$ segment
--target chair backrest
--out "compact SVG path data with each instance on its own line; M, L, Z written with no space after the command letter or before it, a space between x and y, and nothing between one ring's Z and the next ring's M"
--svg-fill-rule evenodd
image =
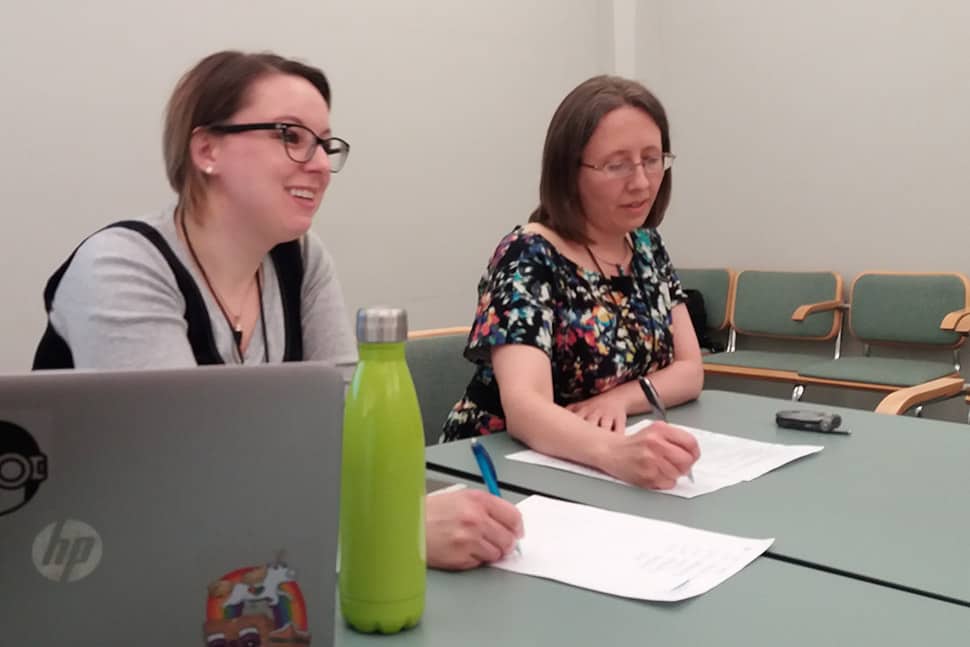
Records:
M435 444L440 436L444 422L451 409L461 398L474 371L474 365L464 358L463 353L470 329L465 327L415 331L411 333L405 347L407 361L416 389L422 416L426 445Z
M793 321L792 316L797 306L828 301L841 301L843 297L843 282L841 276L831 271L814 272L746 271L739 272L736 280L735 295L731 318L732 325L736 332L745 335L764 337L814 340L830 340L839 333L842 313L838 310L812 313L802 321Z
M730 312L734 296L734 284L736 277L735 272L727 268L705 269L686 268L676 270L677 275L685 289L697 289L703 297L707 321L707 327L711 330L725 330L730 324Z
M941 322L947 314L970 306L970 280L962 273L911 273L865 272L855 278L852 287L849 320L850 332L866 344L911 345L944 348L957 348L963 344L966 337L955 332L940 329Z

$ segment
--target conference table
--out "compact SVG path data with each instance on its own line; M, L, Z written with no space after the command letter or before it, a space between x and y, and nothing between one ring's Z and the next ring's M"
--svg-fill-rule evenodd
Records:
M802 566L762 557L706 594L678 603L654 603L616 597L546 580L485 567L458 573L429 570L425 613L418 627L392 636L359 634L344 624L337 609L335 646L358 647L382 644L395 647L493 647L497 645L548 646L633 645L808 646L824 644L877 644L882 647L907 646L928 642L943 645L960 644L970 627L970 608ZM445 480L449 476L428 470L431 477ZM523 496L511 492L505 497L517 502Z
M505 433L479 438L492 456L502 489L524 495L538 494L713 531L753 538L776 538L766 557L686 608L716 606L724 590L762 591L757 604L770 604L772 609L801 603L801 586L833 587L833 608L819 612L833 612L844 602L852 608L862 602L837 601L843 594L851 598L853 587L865 586L866 595L895 597L906 593L946 604L965 616L964 626L970 631L970 435L967 425L825 406L825 410L840 414L851 435L822 434L778 428L773 420L776 410L798 408L819 410L818 406L765 397L711 390L703 392L699 400L668 410L670 423L768 442L823 445L824 450L781 467L759 478L688 499L506 459L506 455L525 447ZM427 447L426 458L428 469L475 481L481 480L467 440ZM729 602L710 613L730 618Z
M706 645L729 646L763 646L878 645L882 647L928 644L961 645L970 629L970 609L932 599L762 557L712 591L680 603L652 603L619 598L537 578L486 568L460 573L428 572L426 612L417 628L392 636L360 634L345 626L337 613L335 646L352 647L383 644L392 647L423 647L570 646L655 645L678 647Z

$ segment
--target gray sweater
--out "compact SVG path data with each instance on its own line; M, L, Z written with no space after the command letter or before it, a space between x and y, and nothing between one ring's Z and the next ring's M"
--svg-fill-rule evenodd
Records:
M184 299L168 264L155 247L138 232L114 227L95 234L80 247L57 289L50 316L53 327L71 348L76 368L122 369L187 367L196 364L187 336ZM351 366L357 359L356 346L332 258L314 232L308 232L303 243L304 271L301 300L304 359ZM157 229L198 284L208 311L217 348L226 364L239 364L230 328L176 231L173 206L143 220ZM263 263L263 298L270 363L281 363L284 350L284 322L279 285L272 260L267 256ZM245 353L245 364L263 363L264 353L263 335L253 334Z

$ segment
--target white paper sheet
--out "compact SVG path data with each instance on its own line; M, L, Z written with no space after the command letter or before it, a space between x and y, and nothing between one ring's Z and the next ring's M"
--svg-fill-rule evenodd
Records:
M682 429L694 435L700 447L701 455L693 467L694 484L685 477L681 477L672 489L657 491L686 498L690 498L715 491L724 487L751 480L799 458L822 451L823 446L811 445L786 445L756 441L678 425ZM597 470L568 461L548 456L532 450L525 450L507 455L508 459L549 467L618 483L625 483ZM646 420L627 427L625 434L630 435L647 428L654 421Z
M750 539L700 530L676 524L531 495L518 504L527 534L521 541L521 554L513 553L491 566L504 570L550 579L588 589L624 597L658 601L677 601L705 593L739 571L765 551L775 539Z

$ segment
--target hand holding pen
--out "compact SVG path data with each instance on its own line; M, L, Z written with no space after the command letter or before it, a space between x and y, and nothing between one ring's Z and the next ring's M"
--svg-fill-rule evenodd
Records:
M501 498L501 494L498 485L498 480L494 465L490 456L484 446L479 443L476 438L471 440L471 449L476 461L487 489L494 496ZM517 540L515 546L515 551L521 555L521 547Z
M654 414L660 421L667 423L667 418L666 409L660 396L650 379L644 376L639 378L639 384L647 400L651 406ZM681 430L676 430L681 432L681 434L673 435L668 440L674 444L679 446L690 454L691 460L686 473L689 480L693 483L694 479L692 469L692 464L699 456L699 451L697 447L696 440L689 434ZM682 435L690 436L689 440Z

